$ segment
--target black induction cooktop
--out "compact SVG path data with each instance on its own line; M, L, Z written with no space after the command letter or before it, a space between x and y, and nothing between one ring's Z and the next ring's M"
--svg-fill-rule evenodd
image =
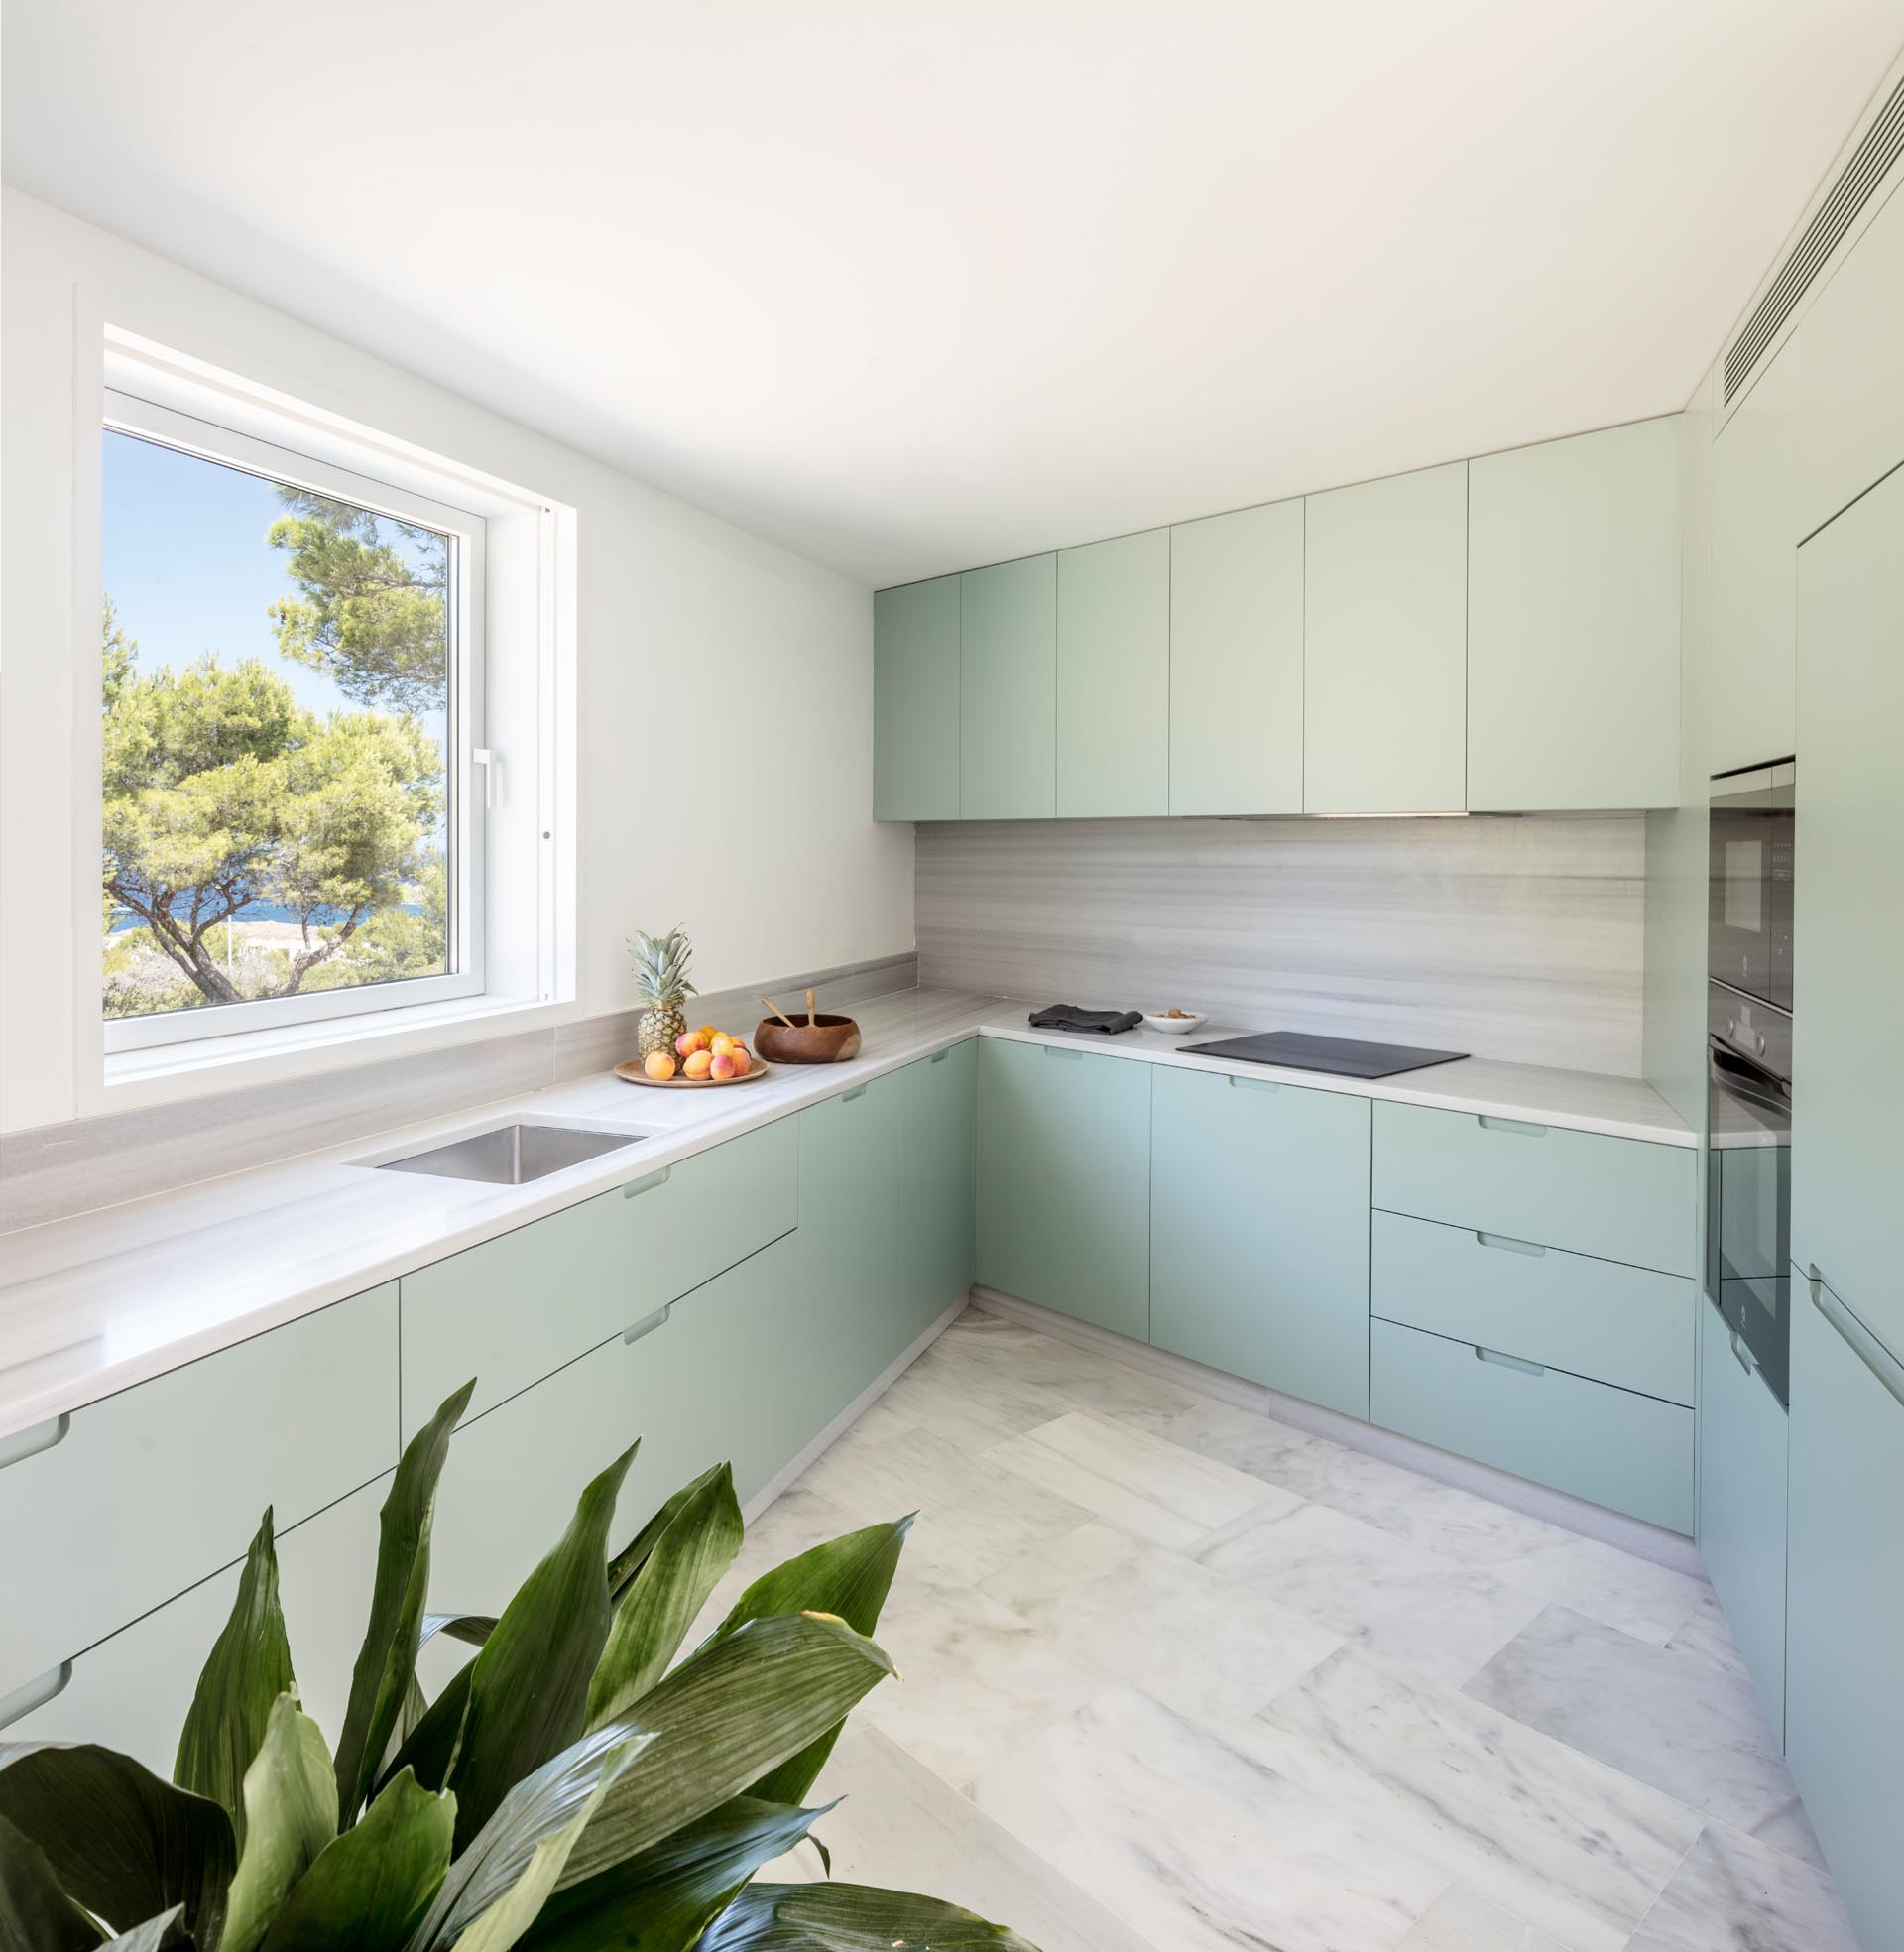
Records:
M1368 1079L1377 1078L1459 1059L1470 1053L1281 1032L1247 1036L1187 1046L1190 1053Z

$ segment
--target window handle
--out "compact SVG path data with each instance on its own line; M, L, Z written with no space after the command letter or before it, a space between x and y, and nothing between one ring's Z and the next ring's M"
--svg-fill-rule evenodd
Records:
M472 748L470 757L473 764L484 769L484 793L483 802L485 810L492 810L504 800L503 758L498 750L487 747Z

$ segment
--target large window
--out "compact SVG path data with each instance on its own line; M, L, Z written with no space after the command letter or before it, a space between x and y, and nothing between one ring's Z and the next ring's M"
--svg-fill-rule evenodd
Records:
M483 518L185 415L112 392L103 436L103 768L101 1000L109 1051L482 992L483 806L496 785L483 733Z

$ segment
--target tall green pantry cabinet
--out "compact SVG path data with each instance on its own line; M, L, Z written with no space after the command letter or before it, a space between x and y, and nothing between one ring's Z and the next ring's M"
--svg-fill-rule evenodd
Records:
M1904 1212L1897 1193L1904 1051L1893 1032L1904 960L1904 853L1899 850L1898 750L1904 719L1904 470L1880 481L1799 549L1796 729L1802 769L1796 868L1792 1232L1787 1749L1795 1779L1866 1952L1904 1948L1904 1860L1898 1832L1904 1805Z

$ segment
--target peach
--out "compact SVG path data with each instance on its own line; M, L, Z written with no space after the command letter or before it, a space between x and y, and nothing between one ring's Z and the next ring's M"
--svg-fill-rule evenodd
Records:
M727 1080L740 1074L734 1056L729 1053L721 1053L710 1057L710 1075L716 1079Z
M712 1056L707 1050L697 1047L686 1055L682 1068L683 1074L690 1079L704 1078L708 1075L713 1062Z
M730 1055L736 1046L736 1039L724 1033L717 1033L710 1040L709 1047L712 1054L717 1057Z
M744 1045L737 1044L734 1050L728 1055L736 1076L746 1076L751 1068L752 1060Z
M677 1068L675 1058L663 1050L650 1053L645 1060L644 1068L647 1076L659 1081L666 1081L674 1076Z
M674 1042L674 1049L681 1058L686 1059L698 1051L708 1048L709 1040L699 1030L684 1032Z

